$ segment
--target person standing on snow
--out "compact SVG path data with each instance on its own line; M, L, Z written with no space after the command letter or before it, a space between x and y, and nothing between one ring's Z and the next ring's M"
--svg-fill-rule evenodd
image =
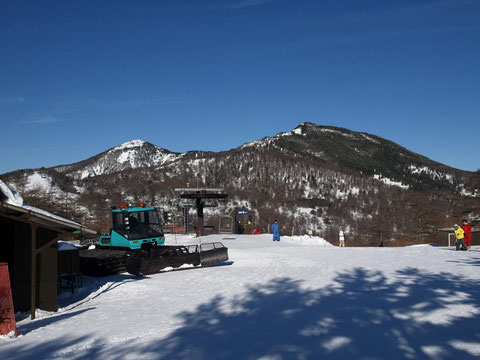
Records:
M279 226L277 219L276 221L275 219L273 225L272 223L273 240L274 241L280 241Z
M344 236L344 234L342 230L340 230L339 233L339 247L345 247Z
M467 248L464 242L464 230L456 224L454 226L454 231L456 239L456 250L467 250Z
M468 250L472 249L471 248L471 226L465 218L463 221L463 223L462 228L464 232L464 236L465 244L466 245Z

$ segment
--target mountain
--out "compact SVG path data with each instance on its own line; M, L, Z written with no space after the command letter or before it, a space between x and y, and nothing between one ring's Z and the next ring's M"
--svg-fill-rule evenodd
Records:
M371 245L381 243L396 244L435 241L436 229L451 225L465 217L476 218L480 213L480 174L451 168L410 151L395 143L374 135L336 127L302 123L295 129L243 145L227 151L175 153L140 140L133 140L78 163L47 168L23 170L1 175L2 180L20 191L26 201L86 224L102 231L108 230L109 205L141 200L164 208L173 199L171 189L177 187L222 187L229 195L228 201L208 211L207 222L217 227L220 215L231 214L235 208L246 207L252 210L254 226L266 230L275 217L279 220L284 233L305 233L307 229L335 242L340 228L358 245Z
M52 168L57 171L79 179L100 175L110 174L126 170L157 165L162 165L180 159L184 154L175 153L141 140L132 140L108 150L102 153L90 158L74 164L59 166Z
M267 137L261 140L243 145L241 149L245 150L250 149L258 150L267 149L276 149L282 153L311 160L330 167L342 169L356 170L363 174L372 176L384 182L406 188L417 189L446 189L463 191L463 180L468 182L469 173L449 167L412 152L397 144L377 136L361 132L356 132L342 128L327 126L321 126L311 123L303 123L290 132L280 133L273 137Z

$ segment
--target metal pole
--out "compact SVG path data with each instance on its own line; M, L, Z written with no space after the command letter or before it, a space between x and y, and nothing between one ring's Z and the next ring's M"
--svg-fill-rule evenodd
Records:
M33 320L35 319L36 297L36 254L37 256L36 247L36 241L37 225L31 224L31 319Z
M197 200L196 198L197 214L197 224L196 222L197 228L197 232L200 237L204 235L204 202L202 199L198 198Z
M452 233L448 233L448 247L452 246L451 245L451 240L450 240L452 235L453 236L455 235Z

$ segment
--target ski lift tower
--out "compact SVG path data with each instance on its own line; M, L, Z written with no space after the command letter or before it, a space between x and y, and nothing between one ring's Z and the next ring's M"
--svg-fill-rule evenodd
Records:
M175 192L180 199L195 200L194 208L195 207L197 211L196 229L198 236L202 236L204 233L204 214L203 212L205 207L213 207L217 206L216 203L207 203L208 200L220 200L225 199L229 196L222 189L218 188L175 188Z

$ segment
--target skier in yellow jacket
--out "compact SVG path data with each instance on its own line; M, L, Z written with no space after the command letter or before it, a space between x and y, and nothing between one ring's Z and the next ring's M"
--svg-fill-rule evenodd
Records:
M456 250L467 250L467 247L464 242L464 230L456 224L454 226L454 231L456 239Z

